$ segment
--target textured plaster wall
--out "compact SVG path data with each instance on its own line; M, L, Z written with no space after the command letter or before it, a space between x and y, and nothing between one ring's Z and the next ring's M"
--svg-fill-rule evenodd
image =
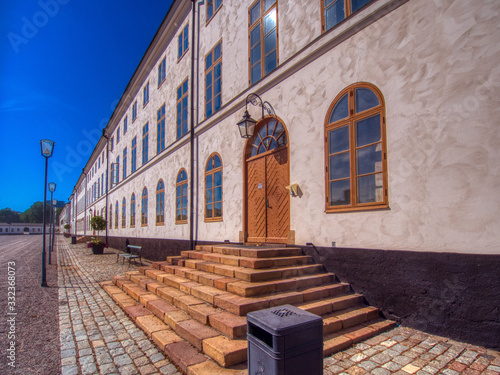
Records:
M292 199L292 229L296 230L297 243L311 242L320 246L329 246L333 240L338 246L373 248L498 253L499 195L500 172L498 168L500 136L497 125L498 111L499 58L498 3L491 1L472 2L464 1L410 1L333 49L266 94L266 100L277 104L275 108L290 130L291 164L291 180L299 184L304 194L301 198ZM325 214L323 125L330 102L346 86L361 81L371 82L380 88L386 100L389 192L390 210Z
M499 3L492 0L473 2L462 0L411 0L343 41L336 36L390 1L377 1L335 29L321 36L321 21L318 0L308 0L298 9L291 0L280 0L278 7L280 68L252 87L248 87L248 5L228 0L207 25L205 18L205 8L201 7L199 82L197 115L200 125L196 140L195 199L195 238L201 241L237 241L239 232L243 229L243 153L245 142L238 136L235 124L241 118L244 98L250 92L257 92L270 103L289 130L291 183L298 183L303 195L291 199L291 228L299 245L311 242L318 246L330 246L333 240L339 247L473 253L499 253L499 161L498 99L500 82ZM132 125L131 108L127 111L130 128L110 155L110 161L122 156L123 146L128 148L128 180L110 192L109 202L115 206L124 196L127 201L127 228L112 229L110 236L189 239L189 224L175 225L175 179L180 168L184 168L190 176L189 143L175 140L176 89L190 73L191 31L190 27L190 50L177 62L177 37L173 39L149 74L150 102L142 109L142 86L135 94L138 101L138 118ZM328 109L336 95L347 86L362 81L376 85L384 95L386 108L389 196L389 210L325 214L324 124ZM211 118L204 119L204 57L220 39L223 43L222 110ZM208 157L214 152L220 153L223 165L223 221L206 223L204 219L204 170ZM166 103L166 152L156 156L156 114L162 103ZM155 226L155 189L160 177L165 182L165 226ZM149 164L142 168L142 126L149 121ZM140 226L141 194L144 185L148 188L148 227ZM326 53L320 53L292 74L288 69L331 41L335 42ZM165 82L157 89L157 64L167 55L167 77ZM130 177L131 139L137 135L137 172ZM136 228L129 229L130 195L136 194ZM186 15L179 23L179 30L192 19ZM249 107L252 117L259 118L259 108ZM99 211L104 205L104 197L98 201ZM123 116L118 125L123 128ZM94 178L101 175L102 167Z

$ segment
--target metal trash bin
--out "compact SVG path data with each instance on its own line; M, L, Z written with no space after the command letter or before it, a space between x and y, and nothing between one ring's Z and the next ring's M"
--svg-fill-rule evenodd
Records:
M290 305L281 306L248 313L247 318L248 364L248 374L255 375L323 375L323 322L321 317Z
M71 239L71 244L76 244L76 236L72 236Z

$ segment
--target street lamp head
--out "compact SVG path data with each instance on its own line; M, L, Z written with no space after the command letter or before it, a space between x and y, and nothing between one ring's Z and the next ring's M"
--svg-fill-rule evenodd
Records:
M52 182L48 184L49 190L52 194L56 189L56 184Z
M255 127L257 121L251 118L250 114L246 109L242 119L237 124L238 127L242 138L250 138L254 135Z
M40 141L41 147L41 152L43 157L49 158L52 156L54 145L55 144L53 141L46 139Z

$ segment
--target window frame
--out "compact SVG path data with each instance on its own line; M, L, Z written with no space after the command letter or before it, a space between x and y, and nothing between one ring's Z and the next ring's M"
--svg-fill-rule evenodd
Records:
M141 227L144 227L148 225L148 191L146 187L144 187L142 191L141 198Z
M143 90L143 108L145 108L149 102L149 80L144 87Z
M119 229L118 228L119 219L118 221L119 213L118 199L115 203L115 229Z
M218 222L223 221L223 194L223 165L221 156L216 151L209 156L205 165L205 169L204 180L205 184L204 215L204 222ZM220 199L221 207L221 212L220 216L215 216L215 203L220 202L215 200L215 195L214 193L217 187L214 186L215 177L213 178L212 187L210 190L212 190L212 196L213 198L211 203L212 205L212 217L207 217L207 187L206 182L209 175L213 176L220 171L221 177L221 183L220 187L221 193L221 201ZM213 168L209 171L207 171L209 163L213 162L215 157L218 157L221 165L217 168Z
M122 209L121 226L122 228L126 228L126 201L125 197L123 197L122 202Z
M156 191L156 211L155 220L156 226L160 226L164 225L165 219L165 185L162 179L160 179L157 184ZM161 184L161 188L159 188L160 186L160 182Z
M181 138L189 132L188 122L189 106L189 99L188 95L189 91L189 82L187 77L177 88L176 93L176 140ZM184 121L186 125L186 132L182 132ZM186 107L185 109L182 103L186 98ZM184 109L186 112L186 117L187 118L183 119L183 115ZM184 93L183 90L184 84L186 84L186 90ZM181 91L181 96L179 99L179 88ZM179 112L179 103L181 107ZM179 127L181 131L179 136ZM180 125L179 122L179 114L180 116Z
M189 23L187 23L178 36L178 62L181 60L189 49Z
M380 209L385 209L389 207L388 188L387 149L385 101L381 92L375 85L365 82L360 82L349 86L342 90L335 98L329 107L325 120L324 146L325 158L325 213L358 211ZM377 202L359 203L357 185L358 174L356 168L357 166L356 147L356 123L363 120L374 116L380 114L380 126L381 130L380 139L382 159L382 171L369 173L365 175L381 173L383 185L382 189L383 199ZM339 129L348 125L349 133L349 147L348 149L350 174L348 178L350 185L350 205L330 205L329 186L330 181L329 176L329 132L336 129ZM379 105L360 112L356 114L355 107L355 90L360 88L366 88L373 92L377 97L379 101ZM336 105L347 93L348 97L348 116L332 123L329 122L331 114Z
M166 79L166 57L164 57L161 61L158 66L158 88L161 86Z
M136 136L132 139L131 144L131 174L135 172L137 169L137 136Z
M188 188L189 190L187 173L185 169L181 168L178 173L176 179L176 187L175 192L176 196L175 203L175 224L187 224L188 218L188 213L187 211L189 202L188 201ZM184 207L182 203L185 196L186 198L186 218L182 220L182 211ZM179 178L184 171L186 178L187 179L179 181ZM182 195L182 191L184 183L186 186L186 195ZM181 202L180 208L177 207L177 202L179 198ZM181 214L181 219L178 219L178 210ZM178 189L180 186L181 196L178 195Z
M132 123L134 123L137 118L137 101L136 99L132 107Z
M220 0L220 5L216 8L214 8L215 3L214 5L215 0L212 0L212 15L210 16L209 17L208 12L210 5L210 0L207 0L206 11L206 25L211 21L222 7L223 3L223 0Z
M128 129L128 116L125 116L125 117L123 121L123 135L125 135Z
M264 11L264 4L265 0L256 0L248 7L248 56L249 60L248 71L248 77L249 85L252 86L270 74L280 66L279 61L279 23L278 4L278 0L276 0L270 8L266 11ZM274 8L276 11L276 46L268 55L275 50L276 52L276 67L265 75L265 38L266 34L264 34L264 19L267 14L271 13ZM260 24L260 38L261 50L260 52L261 74L260 78L253 82L251 73L252 69L251 52L252 48L251 41L251 32L259 22ZM251 24L251 10L259 1L261 6L260 15L257 21Z
M130 228L135 228L136 210L136 206L135 193L132 193L131 197L130 210Z
M223 67L222 62L223 51L222 46L222 39L220 39L214 46L205 56L205 73L204 77L205 89L205 109L205 118L208 118L216 113L222 106L222 71ZM215 109L215 82L214 78L215 68L217 64L220 64L220 91L218 94L220 97L220 107L217 109ZM209 115L207 112L207 95L208 91L207 84L207 76L210 72L212 74L212 78L211 91L212 99L210 100L212 113ZM220 45L220 56L217 60L213 61L215 49ZM208 55L212 55L212 63L210 67L211 68L207 68L207 63L206 63Z
M322 34L327 32L335 28L353 15L357 13L377 0L371 0L356 11L352 12L351 7L352 9L352 3L351 5L352 0L339 0L344 2L344 18L340 21L328 29L326 29L326 22L325 11L336 2L334 0L329 6L325 7L325 0L321 0L321 20Z
M143 126L142 131L142 165L145 165L149 160L149 122L148 122Z
M166 133L165 124L166 105L164 102L163 104L157 112L157 155L165 149L165 131ZM161 111L162 115L160 116Z
M127 151L127 147L124 147L123 151L122 152L122 180L126 179L127 175Z

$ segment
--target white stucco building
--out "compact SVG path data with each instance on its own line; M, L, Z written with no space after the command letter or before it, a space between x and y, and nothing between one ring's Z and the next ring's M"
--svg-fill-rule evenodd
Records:
M479 323L467 316L471 301L490 306L499 273L485 279L499 265L500 194L498 110L500 45L499 2L492 0L358 0L346 1L306 0L299 3L289 0L219 0L202 2L175 1L138 66L76 185L71 199L72 232L89 235L89 217L98 213L108 219L108 240L113 246L122 247L126 239L143 244L150 257L159 260L200 243L219 242L283 243L300 246L337 275L344 278L391 317L413 326L492 346L492 336L499 328L487 307L481 307ZM243 140L236 126L246 109L257 122L254 136ZM436 305L444 290L458 310ZM481 333L470 339L466 332L473 327ZM264 112L257 97L266 103Z

